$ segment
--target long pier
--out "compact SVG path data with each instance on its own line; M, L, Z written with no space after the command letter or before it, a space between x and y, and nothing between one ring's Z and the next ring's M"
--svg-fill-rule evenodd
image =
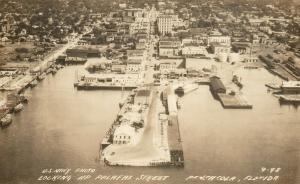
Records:
M144 96L145 99L139 97L138 93L149 93L139 88L127 98L125 102L122 106L115 120L102 141L100 147L100 155L105 164L113 166L145 166L168 167L168 166L183 167L184 165L183 151L181 141L177 111L177 96L173 93L163 92L152 86L149 88L151 96ZM140 140L135 143L118 142L116 133L118 128L123 126L122 117L126 116L127 112L132 113L127 109L134 106L130 104L139 104L144 101L142 104L149 104L148 109L146 109L147 114L144 117L145 124L143 128L134 133L136 134L140 134ZM159 99L161 93L168 96L161 100ZM161 115L168 118L164 120L160 119ZM135 137L134 135L130 135L131 137ZM162 109L166 112L161 112ZM166 100L164 104L164 99Z

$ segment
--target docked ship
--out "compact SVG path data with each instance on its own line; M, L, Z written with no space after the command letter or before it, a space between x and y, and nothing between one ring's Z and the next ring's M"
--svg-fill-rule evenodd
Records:
M281 89L281 85L280 84L272 83L267 83L269 84L265 84L265 86L271 89L276 90L280 90Z
M3 127L5 127L11 124L12 122L12 115L10 114L6 114L5 116L0 119L1 125Z
M38 81L36 80L32 80L34 81L30 82L30 87L32 87L32 88L36 86L38 83Z
M57 73L57 69L56 68L52 68L51 72L52 74L53 75Z
M37 77L38 80L42 80L45 79L46 75L47 74L43 72L42 74Z
M283 104L300 104L300 95L279 95L279 102Z
M287 82L283 82L281 86L281 93L284 94L300 94L300 81L285 81Z
M122 74L118 75L114 74L95 74L93 75L86 75L79 77L76 82L75 80L74 86L79 90L89 90L106 89L113 90L115 89L130 90L134 89L138 87L140 83L138 76L138 75L133 76L133 75Z
M232 79L232 82L236 84L240 89L241 87L242 89L243 85L238 78L237 74L236 76L235 74Z
M14 107L14 112L16 113L22 111L23 107L24 107L22 103L20 103Z

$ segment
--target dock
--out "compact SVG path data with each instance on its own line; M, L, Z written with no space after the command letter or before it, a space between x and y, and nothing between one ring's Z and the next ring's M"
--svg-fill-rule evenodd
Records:
M167 95L166 113L167 111L168 113L168 122L167 131L168 143L170 155L170 165L179 167L183 167L184 165L184 158L182 145L181 140L180 131L179 127L178 114L177 99L174 93L170 88L166 88L165 91L166 89L165 95Z
M233 95L231 95L223 93L218 93L219 100L224 108L227 109L251 109L254 107L250 104L249 104L247 100L242 96L237 94Z
M207 76L206 78L203 77L198 79L194 82L200 85L209 85L210 84L210 80Z
M168 143L171 160L171 165L181 167L185 166L184 165L183 149L182 147L180 133L178 118L178 116L176 115L170 115L169 118L167 131L168 137Z
M127 85L129 86L113 85L83 85L77 84L79 85L74 85L77 89L78 90L132 90L137 88L137 86L131 86Z

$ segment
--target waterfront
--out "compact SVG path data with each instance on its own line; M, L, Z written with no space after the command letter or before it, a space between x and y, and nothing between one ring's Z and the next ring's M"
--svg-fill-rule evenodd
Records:
M280 80L263 69L255 70L240 70L237 74L243 78L244 87L243 92L253 106L253 110L224 110L218 101L213 98L207 86L202 86L197 90L185 96L181 99L182 108L179 112L180 127L183 143L185 162L185 167L181 169L172 168L168 169L160 168L108 167L98 162L99 150L99 144L105 133L110 126L118 111L118 103L128 93L119 91L76 91L73 86L75 70L83 66L70 66L61 70L54 76L48 75L46 79L33 88L26 91L29 101L22 112L14 116L14 121L11 126L1 131L0 136L0 160L1 172L0 183L47 183L36 180L41 174L41 169L52 168L95 168L97 174L108 175L167 175L171 177L163 183L182 183L188 175L226 175L243 177L249 175L261 175L260 171L261 167L278 167L283 168L278 175L282 178L279 183L290 184L299 183L300 150L299 149L300 139L299 135L300 129L299 121L300 117L299 109L292 106L280 106L277 98L268 93L264 84ZM73 180L72 183L84 183Z

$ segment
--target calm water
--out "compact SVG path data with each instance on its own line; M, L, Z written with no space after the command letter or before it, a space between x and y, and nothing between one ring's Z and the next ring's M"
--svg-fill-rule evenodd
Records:
M209 91L207 86L202 86L195 92L185 96L181 99L182 107L179 116L186 164L184 169L168 168L143 168L121 167L109 167L97 162L99 147L99 143L115 117L118 110L118 103L126 93L115 91L77 91L73 88L74 74L78 66L72 66L63 69L54 76L50 75L35 88L26 92L29 98L29 103L22 112L14 116L14 123L8 128L0 131L0 183L62 183L60 182L42 182L37 180L41 174L41 169L52 168L96 168L94 175L133 175L138 176L142 174L151 175L167 175L171 178L164 182L149 182L153 183L184 183L184 179L190 175L225 175L242 177L249 175L260 175L260 167L278 167L282 168L279 174L281 178L277 183L288 184L300 184L300 110L292 106L280 106L277 99L267 92L264 82L272 82L277 79L264 70L242 70L238 73L243 79L245 86L244 93L248 99L255 107L251 110L224 110L218 101L215 101ZM79 182L73 178L70 183L102 183L101 181ZM187 183L214 183L195 180ZM263 183L261 182L239 182L243 183Z

